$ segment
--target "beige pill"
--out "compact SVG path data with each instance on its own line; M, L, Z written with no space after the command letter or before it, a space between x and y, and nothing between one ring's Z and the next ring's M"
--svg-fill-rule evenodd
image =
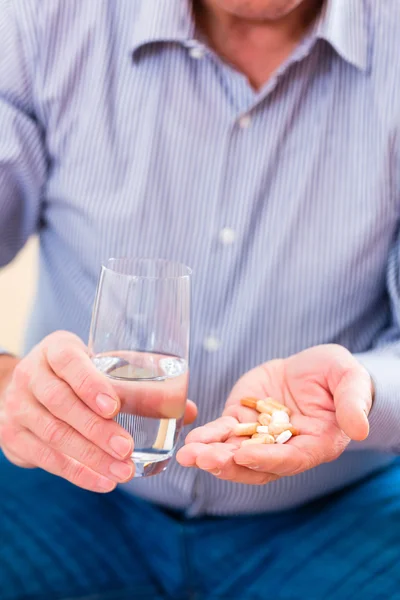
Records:
M260 400L257 402L256 409L257 411L261 413L266 413L271 415L273 411L271 406L267 404L264 400Z
M298 431L295 429L291 423L273 423L271 422L269 426L269 433L273 435L279 435L285 431L290 431L293 436L294 436L298 435Z
M239 436L250 436L256 433L257 431L258 423L239 423L234 429L234 435Z
M275 400L274 398L268 397L264 399L264 402L270 406L273 410L274 411L281 411L286 412L290 416L291 412L289 408Z
M268 399L264 399L266 400L261 400L257 402L257 406L256 407L257 411L261 413L268 414L272 417L273 413L279 409L275 406L275 405L268 401Z
M262 434L269 434L269 428L270 427L261 425L257 427L257 433Z
M244 440L241 444L241 446L259 444L274 444L275 441L273 436L272 435L264 434L265 435L261 435L258 437L253 437L247 440Z
M268 426L271 421L271 415L270 415L267 413L262 413L258 416L258 420L261 425Z
M244 406L254 409L256 409L257 404L258 400L256 398L246 397L247 398L242 398L240 401L241 405Z

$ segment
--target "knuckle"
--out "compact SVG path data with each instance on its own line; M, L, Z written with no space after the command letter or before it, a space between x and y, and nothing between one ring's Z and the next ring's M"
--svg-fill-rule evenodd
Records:
M20 399L17 394L13 393L9 391L5 395L4 399L3 408L6 418L10 419L14 419L19 413L21 403Z
M87 419L84 425L84 435L89 438L95 440L99 440L104 439L104 425L102 419L93 413Z
M45 469L49 468L53 465L54 461L54 455L53 451L51 447L45 445L41 445L37 450L37 457L38 465Z
M48 349L48 358L51 365L59 371L63 371L69 367L72 362L76 359L76 350L74 347L66 346L62 345L61 348L59 343L54 343Z
M81 453L81 459L82 463L95 469L101 467L105 461L105 456L103 452L97 447L91 443L86 443L83 447Z
M88 474L87 469L84 464L74 461L66 461L62 469L62 475L69 480L77 484L81 485L87 482L89 478Z
M74 386L77 394L82 398L89 398L96 395L98 386L97 387L96 382L92 374L85 369L80 371L76 376L76 382Z
M71 332L64 330L58 330L51 333L44 338L42 342L43 347L50 349L58 348L63 344L69 343L73 344L82 343L79 337L75 334Z
M353 364L354 359L352 355L347 348L339 344L335 343L329 343L318 347L317 345L316 349L327 357L334 359L340 364L348 365L349 364Z
M50 411L59 409L61 405L65 404L65 393L64 384L59 380L50 380L44 384L42 388L38 394L40 400Z
M325 345L326 350L336 353L346 353L347 351L344 347L339 344L335 343L330 343Z
M28 362L22 359L15 367L13 371L12 381L17 388L24 388L29 386L32 376L31 368Z
M46 338L44 342L45 353L47 354L47 359L51 366L59 371L63 371L69 367L73 361L78 361L85 353L86 347L78 336L69 332L61 331L57 331Z
M44 441L52 446L59 447L63 446L67 443L71 435L71 428L63 423L52 419L43 427L42 434Z

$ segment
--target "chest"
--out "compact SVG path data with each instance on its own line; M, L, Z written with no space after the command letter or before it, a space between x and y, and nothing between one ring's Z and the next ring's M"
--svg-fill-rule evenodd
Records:
M265 98L253 99L229 73L223 73L210 59L195 60L181 47L165 52L147 54L139 62L100 60L85 64L69 88L49 81L44 93L47 109L47 137L53 168L47 191L46 221L62 237L68 221L76 233L69 241L77 250L90 239L92 251L89 268L111 255L156 255L184 261L194 268L200 280L206 281L210 266L241 275L243 281L261 280L267 285L285 275L328 279L331 286L355 268L359 278L349 282L350 287L382 278L388 250L397 227L395 173L396 167L390 128L377 114L374 95L362 76L331 64L317 70L294 65L289 76L274 83ZM221 231L233 230L235 242L227 249Z

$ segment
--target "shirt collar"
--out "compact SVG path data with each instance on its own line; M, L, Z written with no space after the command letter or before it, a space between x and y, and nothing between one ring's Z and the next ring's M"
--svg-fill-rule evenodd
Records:
M191 0L142 0L140 3L140 9L134 25L132 42L132 50L134 55L141 47L154 43L166 43L170 42L181 43L190 43L194 37L195 33L195 26L192 11Z
M368 25L365 4L365 0L327 0L315 27L315 35L317 39L325 39L343 59L361 70L365 71L368 66ZM151 43L164 42L172 42L190 45L195 37L195 25L192 10L192 0L141 0L139 14L134 25L132 50L134 54L142 47Z
M344 60L361 70L366 71L369 65L369 26L365 4L365 0L327 0L320 17L316 25L316 37L320 39L325 39Z

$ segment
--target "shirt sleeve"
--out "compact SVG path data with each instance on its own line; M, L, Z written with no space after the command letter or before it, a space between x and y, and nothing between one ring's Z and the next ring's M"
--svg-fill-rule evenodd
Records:
M47 172L47 162L44 149L43 132L34 112L32 72L29 63L34 57L30 50L34 47L33 33L29 27L29 22L34 23L19 8L22 4L17 0L0 0L0 268L10 262L24 245L27 240L37 229L40 212L40 199ZM7 352L1 346L0 353Z
M374 348L370 351L355 355L371 375L375 388L375 400L369 417L370 427L370 434L364 442L351 444L351 449L374 449L400 454L400 234L390 256L387 273L387 285L390 298L391 308L390 324L378 339Z
M47 170L42 128L35 116L33 97L33 84L30 65L33 60L33 32L29 30L27 16L19 9L21 2L10 0L0 0L0 267L10 262L38 227L41 192L45 181Z

